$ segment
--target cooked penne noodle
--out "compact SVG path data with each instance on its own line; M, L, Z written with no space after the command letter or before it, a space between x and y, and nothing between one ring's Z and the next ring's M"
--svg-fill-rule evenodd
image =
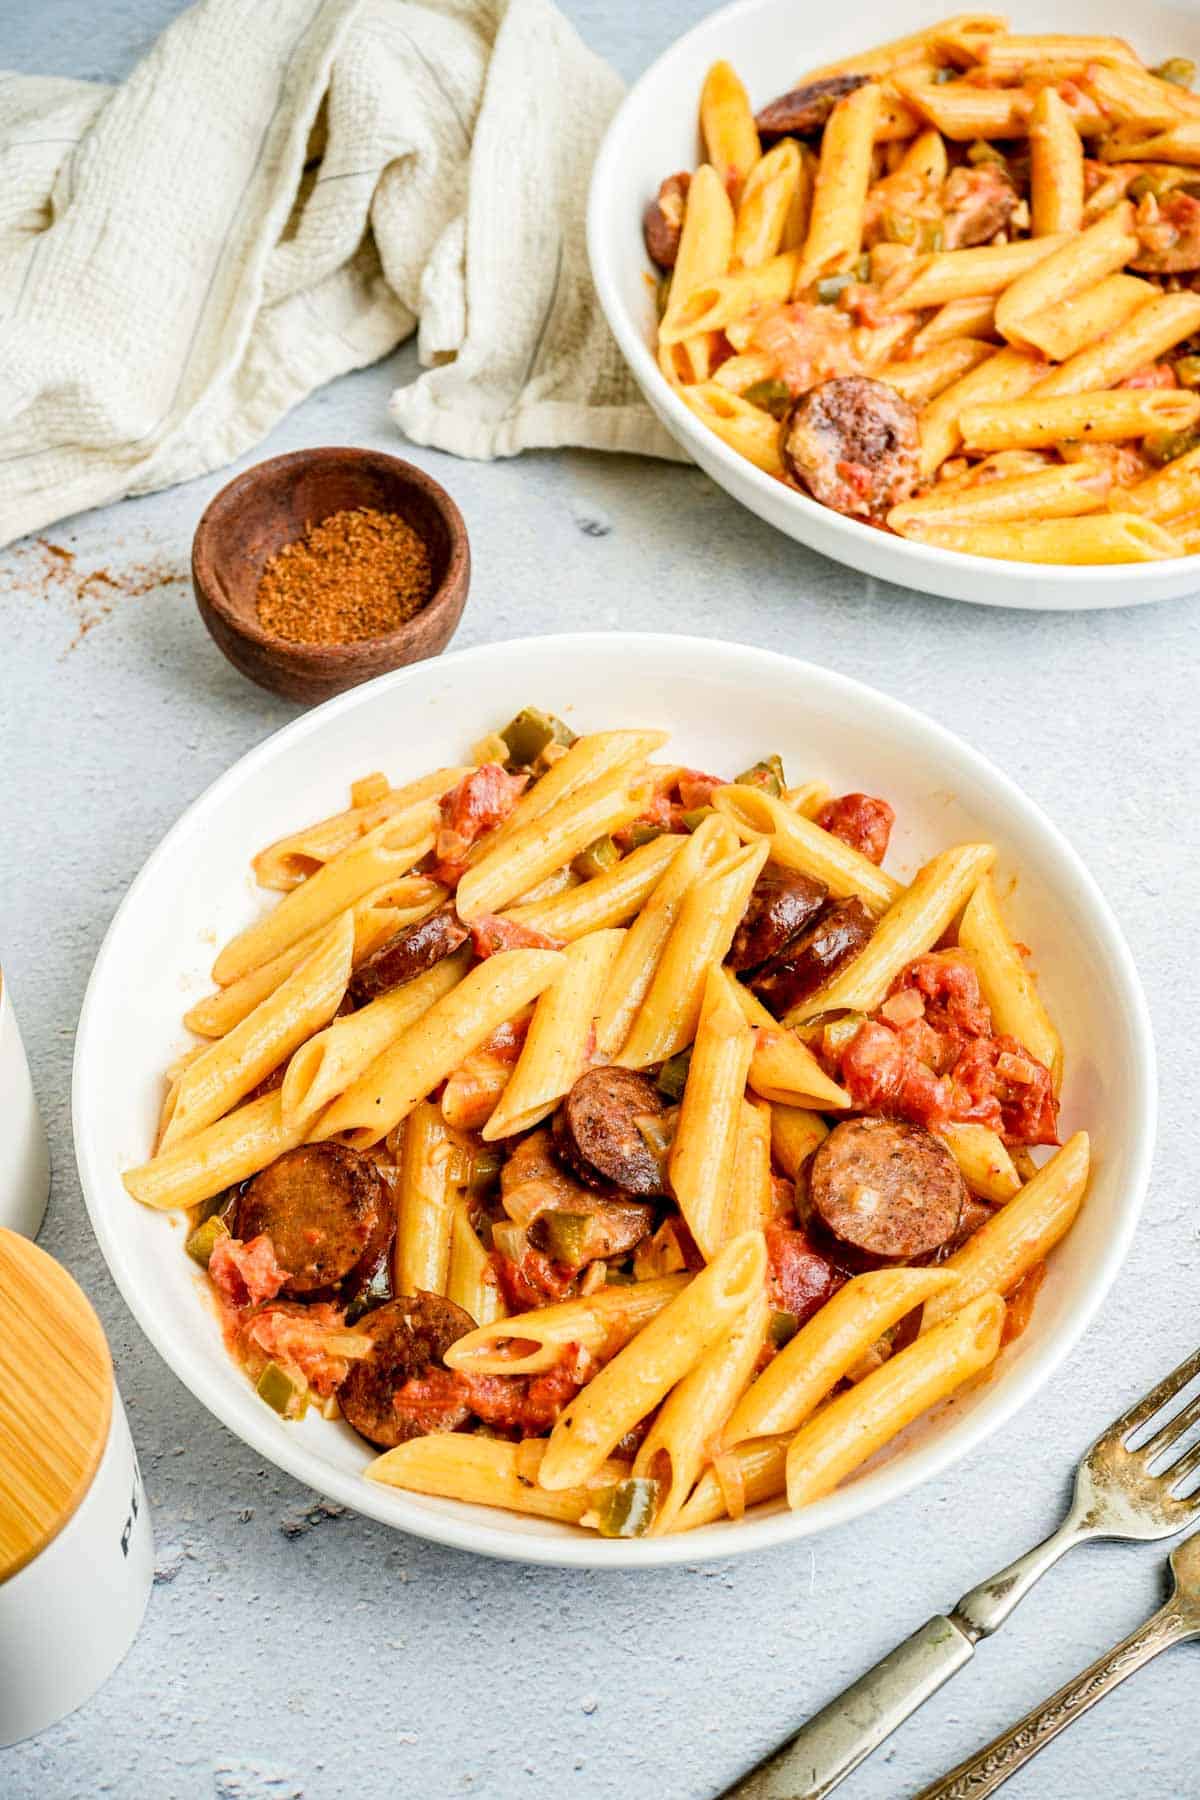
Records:
M1030 1268L1042 1260L1070 1227L1081 1205L1088 1178L1090 1154L1088 1134L1077 1131L1060 1150L941 1267L956 1278L956 1286L926 1301L922 1316L922 1333L939 1325L968 1301L990 1292L1007 1294Z
M408 874L433 847L433 832L413 838L406 834L411 811L374 828L338 854L223 947L212 968L213 979L223 987L268 962L312 932L324 926L374 888Z
M1021 1187L1021 1181L1011 1156L998 1134L983 1125L968 1122L947 1124L939 1133L951 1150L968 1187L974 1194L994 1204L1001 1204L1011 1200Z
M1013 78L1020 77L1031 64L1038 65L1062 62L1072 65L1138 63L1135 54L1127 43L1117 37L1062 34L1014 35L1003 31L988 37L980 46L979 57L989 73Z
M892 386L914 406L919 408L993 354L992 346L978 339L958 338L939 343L922 355L884 366L879 372L879 378Z
M460 1195L461 1153L435 1104L424 1100L410 1112L403 1126L397 1193L397 1225L393 1248L394 1286L398 1295L414 1295L421 1291L444 1296L447 1290L453 1210Z
M932 477L942 465L962 445L958 418L968 405L1020 398L1041 378L1046 365L1035 355L1005 347L945 390L921 410L919 417L920 445L920 471L924 478Z
M800 144L797 177L778 246L780 250L801 250L807 234L816 175L819 160L811 148Z
M754 1048L748 1075L749 1084L761 1098L784 1105L841 1108L850 1106L850 1095L827 1075L812 1052L795 1033L782 1026L749 987L725 973L728 989L754 1031Z
M613 868L560 893L507 908L503 916L569 944L589 933L624 923L641 909L687 841L678 834L665 834L628 852Z
M725 1236L734 1237L746 1230L764 1229L774 1216L774 1196L771 1163L771 1109L768 1103L746 1098L739 1109L736 1150L730 1193L725 1216Z
M550 1519L569 1524L578 1524L594 1503L593 1487L615 1483L629 1476L629 1463L610 1461L597 1468L590 1485L552 1492L539 1485L538 1476L546 1445L539 1439L516 1443L459 1433L438 1433L409 1440L379 1455L362 1471L368 1479L406 1490Z
M872 149L880 116L881 91L878 85L870 82L838 100L824 129L807 236L796 280L797 292L822 276L851 268L860 253L866 196L870 179Z
M552 1491L577 1486L591 1478L628 1430L646 1416L695 1365L761 1293L766 1264L765 1244L761 1233L749 1232L726 1243L710 1263L571 1400L552 1429L538 1481Z
M1200 327L1200 295L1184 292L1161 294L1136 311L1106 337L1088 347L1038 380L1036 390L1038 396L1076 394L1110 388L1156 360ZM1007 398L1016 396L980 396L980 398Z
M766 842L741 848L708 870L688 889L619 1058L622 1065L637 1069L665 1060L691 1043L697 1029L708 966L723 961L769 851Z
M967 33L985 37L994 32L1005 32L1007 22L1002 15L964 13L883 44L865 52L824 65L805 74L795 86L806 86L830 76L843 74L882 75L921 59L932 49L954 37Z
M940 853L926 863L881 920L867 944L849 964L785 1015L784 1024L798 1024L827 1011L844 1010L871 1012L885 999L893 981L909 963L932 948L966 903L980 878L989 870L996 854L992 845L979 843L960 845Z
M633 1474L659 1483L659 1498L651 1533L656 1536L671 1531L709 1456L709 1449L751 1378L756 1361L764 1345L770 1311L765 1293L755 1295L739 1318L668 1395L634 1461Z
M322 925L295 942L276 957L202 999L184 1015L184 1025L196 1034L212 1038L222 1037L258 1006L315 948L328 928ZM413 876L382 885L365 896L352 907L355 934L352 965L356 967L391 937L436 909L446 897L446 889L423 877Z
M1061 1087L1063 1060L1062 1043L1041 998L1034 975L1030 972L1005 924L990 874L980 880L959 924L959 944L969 952L979 978L982 994L991 1012L995 1029L1014 1038L1053 1074L1056 1093Z
M1084 201L1084 166L1083 145L1070 112L1056 89L1048 84L1037 93L1030 116L1029 133L1031 160L1031 229L1035 237L1067 232L1076 233L1082 228Z
M994 337L995 296L983 295L948 301L942 305L912 339L912 353L916 356L925 354L943 343L966 337L988 340Z
M465 1311L479 1325L486 1325L506 1316L507 1310L492 1268L491 1258L473 1227L467 1202L460 1198L453 1202L446 1297Z
M1117 329L1154 295L1153 285L1133 275L1118 273L1105 277L1094 286L1021 317L1018 328L1021 342L1055 361L1066 361L1088 346Z
M1099 147L1098 152L1101 160L1134 161L1166 161L1192 166L1200 165L1200 119L1190 118L1178 123L1166 131L1144 136L1135 133L1131 138L1115 132Z
M709 161L735 205L746 180L760 158L759 137L744 86L728 61L717 61L709 70L703 86L700 104L700 123Z
M683 225L671 285L670 297L662 323L667 325L675 308L699 285L727 272L732 256L735 221L733 205L720 175L710 164L702 164L692 176L687 195ZM680 346L691 382L705 381L710 371L715 340L701 335Z
M1136 67L1096 64L1085 69L1080 81L1084 89L1109 117L1122 126L1137 127L1144 131L1172 129L1187 114L1182 103L1186 92Z
M815 819L831 796L831 791L827 783L814 781L802 784L793 788L786 789L781 797L785 805L792 810L809 819Z
M1062 465L1050 465L1030 474L973 483L962 487L949 483L934 487L928 494L894 508L887 517L890 529L909 536L909 526L919 527L923 521L939 524L1009 523L1016 520L1069 517L1102 509L1112 484L1111 472L1084 462Z
M679 398L722 440L768 474L782 477L784 470L779 448L779 423L767 412L725 389L714 380L679 388Z
M1082 517L1003 524L937 524L930 518L908 526L905 534L933 546L1003 559L1052 564L1112 564L1165 560L1183 554L1180 544L1160 525L1132 513L1110 513Z
M965 449L979 451L1048 447L1069 439L1113 444L1160 430L1179 431L1194 423L1200 412L1200 396L1180 390L1125 389L1117 391L1079 393L987 404L967 408L960 414L959 425Z
M204 1047L201 1055L191 1061L173 1086L164 1115L159 1151L195 1134L222 1117L327 1024L342 1001L350 977L355 925L348 910L331 926L313 952L264 1001L227 1035Z
M520 1314L508 1321L496 1321L462 1337L449 1348L445 1359L448 1367L481 1374L541 1374L556 1366L573 1344L597 1358L606 1359L620 1349L682 1292L693 1277L684 1272L629 1284L612 1284L591 1295Z
M479 841L475 849L481 854L491 852L574 794L621 769L640 766L668 741L666 732L646 730L615 730L581 735L519 799L510 817Z
M852 1278L802 1326L749 1387L731 1415L722 1435L722 1447L732 1447L746 1440L794 1432L807 1419L876 1340L917 1307L956 1284L943 1268L897 1268L877 1270Z
M783 246L783 236L790 217L803 165L799 146L794 139L785 138L762 156L746 179L736 216L732 257L734 268L755 269L767 263L783 249L797 249L798 245Z
M743 1098L755 1037L717 962L708 967L699 1019L668 1165L670 1185L685 1220L702 1254L711 1260L726 1237L726 1216L733 1179Z
M660 327L659 342L666 345L681 343L699 333L716 332L754 308L772 306L788 299L796 277L798 252L787 250L755 266L713 277L695 287L674 306L669 307Z
M1181 456L1133 487L1119 491L1121 508L1159 522L1172 522L1182 515L1200 507L1200 448Z
M145 1205L161 1210L189 1208L252 1176L305 1140L309 1120L284 1121L278 1090L249 1102L144 1164L124 1172L121 1179L131 1196Z
M1026 347L1021 328L1024 317L1037 315L1047 307L1093 287L1101 279L1121 269L1138 250L1138 240L1132 229L1133 214L1128 202L1122 202L1086 231L1028 240L1036 244L1056 243L1056 249L1020 274L1001 295L996 304L996 326L1002 335L1018 347Z
M794 1509L823 1497L917 1417L991 1364L999 1352L1006 1308L997 1293L985 1293L889 1360L848 1391L834 1398L795 1435L787 1454L787 1489L789 1505Z
M690 1498L676 1517L675 1531L686 1531L732 1516L729 1505L730 1489L735 1487L738 1497L738 1517L748 1508L784 1493L786 1484L786 1457L789 1439L781 1437L744 1443L722 1453L719 1459L720 1477L712 1465L703 1472Z
M833 897L846 898L856 894L874 915L882 915L902 891L902 886L863 855L759 787L731 783L715 791L712 802L718 812L729 819L745 843L766 842L770 861L825 881Z
M799 1175L806 1160L828 1134L829 1127L817 1112L772 1101L770 1116L772 1154L774 1161L787 1177L794 1181Z
M395 1040L463 979L470 961L466 948L407 982L331 1024L304 1043L291 1056L280 1092L285 1119L298 1116L311 1120L351 1086Z
M956 83L940 85L910 80L900 74L897 84L900 94L922 119L952 141L1022 137L1027 135L1032 105L1031 97L1019 89L988 89Z
M352 804L351 808L273 842L253 858L252 864L259 886L288 892L369 831L427 801L439 799L472 771L466 766L438 770L393 790L384 782L384 794Z
M777 365L775 358L764 352L748 352L733 355L719 365L712 378L713 383L733 394L742 395L746 389L762 381L774 379Z
M487 914L500 912L506 904L579 854L588 844L633 822L644 807L644 798L626 767L611 771L589 785L564 795L552 808L508 836L503 843L487 850L461 877L454 900L459 917L468 924Z
M599 1002L625 935L621 930L593 931L567 947L558 977L539 996L520 1056L494 1111L481 1131L484 1140L490 1142L529 1130L552 1112L556 1104L588 1066Z
M884 301L891 306L901 305L908 311L965 299L1000 296L1019 278L1072 240L1061 233L1051 236L1018 240L1011 243L937 252L920 259L911 269L905 269L885 291Z
M312 1132L318 1141L342 1134L354 1148L366 1149L382 1140L421 1100L502 1025L533 1000L555 979L565 960L560 952L521 949L497 953L471 970L460 982L403 1032L319 1118Z
M672 857L627 933L611 973L608 989L602 998L596 1028L596 1051L600 1059L616 1057L624 1046L635 1017L649 990L665 946L689 889L702 873L737 849L737 838L727 821L713 815L703 821Z
M898 165L898 172L907 176L912 176L932 187L938 186L945 180L948 173L948 160L944 140L936 130L930 129L922 132L905 148Z
M1195 554L1200 546L1200 513L1192 513L1171 521L1171 534L1181 554Z

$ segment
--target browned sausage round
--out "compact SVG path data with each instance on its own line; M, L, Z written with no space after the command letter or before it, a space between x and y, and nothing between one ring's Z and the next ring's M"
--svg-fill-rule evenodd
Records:
M792 134L807 135L822 129L837 102L866 83L869 77L858 74L842 74L823 78L781 95L761 110L754 121L761 138L770 139Z
M469 1314L449 1300L422 1291L413 1296L399 1298L371 1312L361 1326L374 1342L370 1356L355 1362L337 1392L342 1415L365 1439L386 1449L429 1432L455 1430L465 1422L471 1411L465 1383L443 1367L446 1350L475 1326Z
M863 949L874 929L874 920L860 899L853 897L828 905L815 924L788 945L783 956L751 977L749 985L778 1018L817 990Z
M960 166L952 171L945 184L941 200L944 222L944 248L948 250L983 245L1007 228L1019 202L1017 191L1009 175L997 164L985 163L977 167Z
M664 179L654 200L647 206L643 218L643 230L647 251L653 261L664 270L675 267L683 225L686 201L691 178L689 172L679 172Z
M331 1143L317 1143L287 1151L246 1185L236 1203L233 1233L245 1241L265 1232L270 1238L279 1265L289 1273L283 1294L305 1298L345 1284L351 1289L370 1278L385 1253L394 1229L394 1218L382 1177L371 1161L351 1149Z
M798 872L768 865L756 881L746 910L735 933L727 960L728 965L735 973L754 969L781 954L790 942L815 921L827 898L828 891L826 883Z
M963 1179L948 1146L919 1125L870 1116L846 1120L836 1126L814 1153L808 1178L808 1201L824 1225L840 1241L878 1258L909 1260L929 1254L954 1235L967 1200Z
M461 947L469 936L468 928L459 921L452 906L447 906L407 927L385 943L364 961L352 978L350 992L357 1005L363 1005L426 971Z
M554 1144L571 1168L591 1186L614 1186L628 1193L647 1196L665 1193L663 1170L639 1128L638 1119L660 1117L667 1104L647 1077L621 1067L605 1067L590 1070L577 1080L554 1115Z
M822 503L849 516L883 519L891 508L912 494L919 476L919 436L916 414L908 401L886 383L862 376L844 376L820 383L796 401L782 421L779 447L787 473Z

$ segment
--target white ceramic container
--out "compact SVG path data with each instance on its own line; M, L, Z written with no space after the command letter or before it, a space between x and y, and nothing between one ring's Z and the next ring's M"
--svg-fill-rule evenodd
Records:
M50 1171L46 1133L37 1105L27 1061L4 973L0 968L0 1112L4 1124L0 1130L0 1224L29 1237L36 1236L44 1217L49 1193Z

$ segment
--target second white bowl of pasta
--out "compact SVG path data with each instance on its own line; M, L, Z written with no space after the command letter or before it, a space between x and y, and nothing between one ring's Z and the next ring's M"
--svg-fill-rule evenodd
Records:
M645 396L676 441L735 499L791 537L870 575L970 603L1079 610L1179 597L1200 586L1200 366L1193 352L1200 337L1200 104L1182 60L1200 53L1196 15L1151 1L1134 19L1116 0L1064 0L1051 21L1020 5L1009 15L956 14L928 0L885 0L869 14L797 11L787 0L736 0L680 39L638 81L613 120L593 172L587 229L593 278L609 324Z
M151 857L117 913L96 963L79 1025L73 1105L78 1163L98 1241L130 1307L176 1374L237 1435L311 1487L406 1531L494 1556L589 1567L650 1566L776 1545L855 1517L938 1475L1027 1402L1075 1342L1111 1282L1135 1226L1153 1145L1154 1059L1138 978L1108 908L1070 848L1013 784L929 720L857 683L767 652L704 640L611 634L490 645L380 679L311 712L250 753L191 807ZM546 753L536 781L499 765L497 694L521 695L580 735L565 755L540 722L519 754ZM910 1057L904 1098L871 1086L917 1030L942 1042L966 1093ZM751 895L756 929L782 932L786 953L763 963L738 923ZM918 1179L916 1211L889 1175L864 1213L860 1197L889 1158ZM487 817L477 856L461 840L483 794L513 825ZM589 844L566 886L551 870ZM957 949L930 953L957 916ZM1033 947L1037 986L1012 946Z

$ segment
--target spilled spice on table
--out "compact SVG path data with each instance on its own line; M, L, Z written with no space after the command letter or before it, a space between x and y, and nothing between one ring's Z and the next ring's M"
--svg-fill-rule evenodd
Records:
M77 552L44 536L14 545L0 555L0 595L34 593L46 600L65 599L74 614L76 630L67 650L72 650L123 601L145 595L162 587L186 580L186 570L172 560L142 561L91 568L81 566Z
M268 632L292 642L326 644L353 642L388 634L411 619L427 602L433 585L429 548L416 530L399 516L367 508L340 511L307 528L302 537L278 550L264 565L257 593L257 619Z

